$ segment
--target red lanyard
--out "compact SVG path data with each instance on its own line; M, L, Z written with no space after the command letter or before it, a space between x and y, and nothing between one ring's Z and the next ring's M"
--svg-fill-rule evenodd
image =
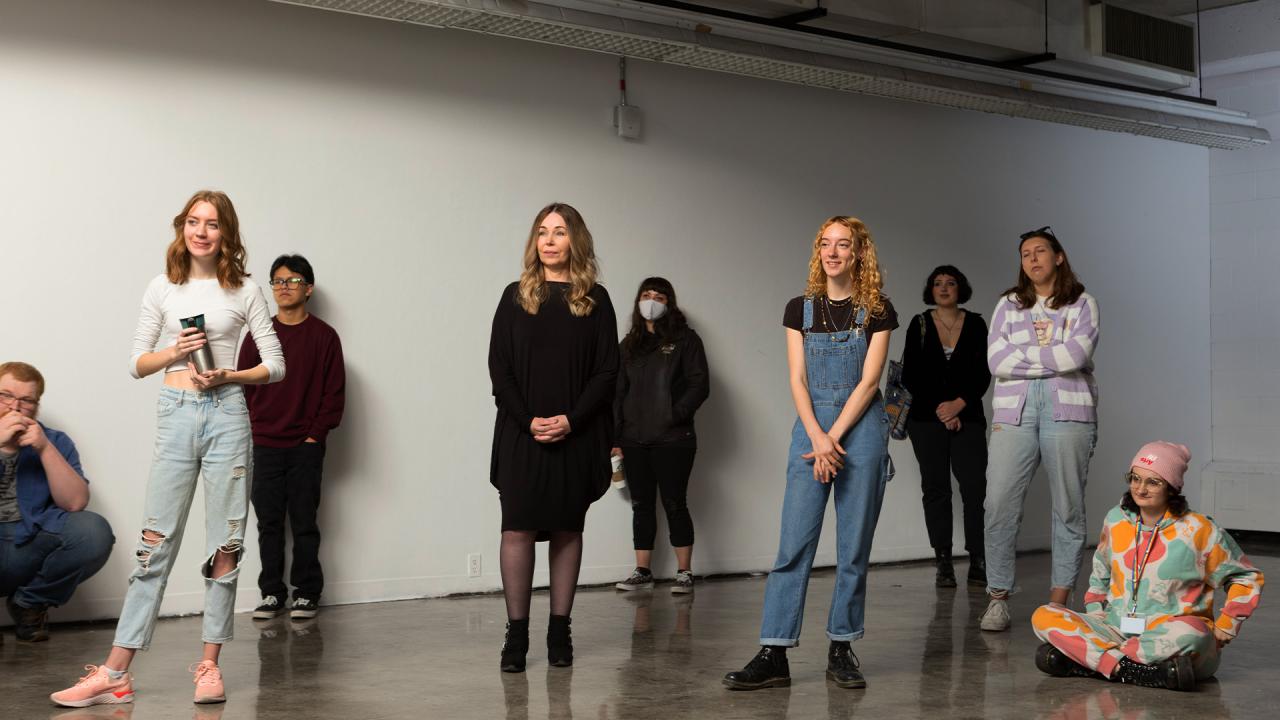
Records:
M1135 565L1132 583L1132 604L1130 614L1136 614L1138 603L1138 591L1142 575L1145 571L1155 544L1156 537L1161 523L1167 514L1167 510L1152 528L1150 539L1140 565L1137 561L1137 557L1135 553ZM1137 544L1141 546L1141 515L1136 523L1137 531Z

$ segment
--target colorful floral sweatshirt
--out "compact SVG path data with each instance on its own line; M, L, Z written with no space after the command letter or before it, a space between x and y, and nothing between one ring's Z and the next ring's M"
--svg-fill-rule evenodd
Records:
M1237 634L1241 624L1257 607L1264 582L1263 574L1252 564L1231 536L1208 517L1198 513L1188 512L1178 517L1166 516L1161 522L1137 591L1138 613L1146 616L1149 625L1157 625L1175 616L1198 616L1215 623L1217 628L1232 636ZM1116 506L1107 514L1094 557L1089 589L1084 598L1086 612L1104 617L1107 623L1117 627L1132 605L1132 581L1136 564L1140 565L1151 537L1151 527L1144 525L1139 533L1139 516ZM1226 590L1226 601L1220 613L1214 618L1214 589Z

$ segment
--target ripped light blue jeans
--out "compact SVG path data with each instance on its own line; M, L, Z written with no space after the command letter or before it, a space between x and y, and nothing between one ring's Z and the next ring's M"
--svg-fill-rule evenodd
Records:
M204 479L205 519L205 552L201 570L206 582L202 637L205 643L223 643L232 639L234 603L249 503L252 471L252 445L248 410L241 385L224 385L202 393L163 387L157 402L157 430L153 460L146 493L143 524L136 551L136 561L115 635L114 646L144 650L149 647L172 565L180 547L198 478ZM219 552L233 554L237 567L219 577L212 578L213 560Z

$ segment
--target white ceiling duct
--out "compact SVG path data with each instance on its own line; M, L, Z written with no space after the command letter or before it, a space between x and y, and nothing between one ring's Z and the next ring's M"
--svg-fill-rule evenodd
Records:
M1152 137L1222 149L1236 149L1269 144L1271 135L1243 112L1064 81L1034 83L1055 92L1027 89L1031 83L1011 71L957 68L955 63L940 63L935 71L920 69L920 58L911 58L911 68L832 54L830 42L818 44L820 51L733 37L719 33L698 32L675 24L636 19L636 7L624 16L522 0L271 0L434 27L458 29L802 85ZM612 2L613 7L623 8L626 3ZM655 21L670 18L654 14Z

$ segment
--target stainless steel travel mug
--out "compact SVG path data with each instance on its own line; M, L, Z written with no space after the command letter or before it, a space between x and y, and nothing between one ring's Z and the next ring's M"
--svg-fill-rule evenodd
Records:
M190 354L189 358L195 366L197 371L201 373L207 373L215 368L215 362L206 337L206 344ZM204 314L199 314L189 317L179 319L180 324L183 329L195 327L204 333Z

